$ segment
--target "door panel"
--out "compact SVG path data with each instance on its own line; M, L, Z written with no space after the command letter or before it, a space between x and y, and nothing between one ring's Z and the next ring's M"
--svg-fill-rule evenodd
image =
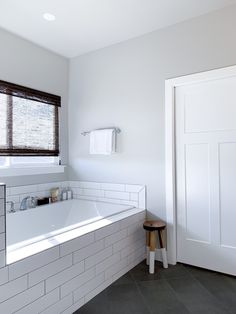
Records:
M175 91L176 125L176 183L177 205L177 257L178 261L231 274L236 275L236 77L229 77L205 82L177 87Z
M221 245L236 248L236 237L234 231L236 227L236 169L235 165L236 157L236 143L225 143L219 145L219 149L220 155L219 159L220 161L220 225L221 237L220 235Z
M235 130L236 126L235 122L236 118L236 108L235 104L236 94L236 77L232 77L219 80L210 81L190 86L186 92L184 101L185 105L185 133L200 132L207 132L229 130Z
M185 161L186 169L186 204L185 208L186 212L186 236L188 240L193 240L197 241L210 242L209 214L210 210L209 193L209 159L208 144L193 144L191 145L186 145ZM201 223L201 229L198 228ZM204 214L205 219L202 218Z

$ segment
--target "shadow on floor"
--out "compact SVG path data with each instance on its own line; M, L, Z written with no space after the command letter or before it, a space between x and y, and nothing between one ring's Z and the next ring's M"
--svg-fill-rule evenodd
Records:
M156 262L156 272L153 276L148 273L148 269L144 262L142 262L78 310L73 314L183 314L187 313L202 314L223 314L225 313L236 314L236 278L222 274L182 264L178 264L175 266L171 266L167 269L163 269L161 263Z

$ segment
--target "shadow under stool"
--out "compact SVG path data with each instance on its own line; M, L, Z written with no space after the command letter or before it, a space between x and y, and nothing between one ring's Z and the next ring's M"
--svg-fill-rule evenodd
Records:
M155 272L155 254L157 246L156 245L156 234L157 236L158 235L162 256L163 266L164 268L168 268L166 249L164 245L163 236L163 231L165 230L166 226L165 222L159 221L145 221L143 225L143 227L146 231L146 248L147 252L146 259L146 264L149 265L149 273L152 274Z

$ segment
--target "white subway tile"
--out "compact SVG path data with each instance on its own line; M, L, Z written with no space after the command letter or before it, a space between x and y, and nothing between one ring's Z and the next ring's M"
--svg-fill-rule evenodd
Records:
M127 192L134 193L132 192L137 193L145 186L141 185L131 185L127 184L129 185L125 185L125 191Z
M79 187L86 189L99 189L97 190L101 189L101 183L93 182L80 181Z
M132 224L137 223L135 222L139 221L139 217L136 213L135 215L130 216L120 221L121 229L126 228Z
M86 294L84 298L85 302L86 303L96 296L97 295L102 291L108 287L108 286L112 284L112 280L111 278L105 281L100 285L96 288L87 294Z
M49 308L39 314L57 314L61 313L68 308L73 304L73 299L72 294L64 298L60 300L60 301L53 305L49 307Z
M105 197L110 198L125 200L129 200L129 193L125 192L111 191L105 191Z
M23 291L27 289L27 277L26 275L24 276L19 278L15 280L9 282L1 286L0 287L0 303L6 300Z
M97 197L95 196L88 196L75 194L74 197L76 199L87 200L92 201L96 201L97 199Z
M26 185L28 186L23 186L11 187L11 195L15 195L22 194L32 193L37 191L37 186L35 185Z
M76 302L70 307L65 310L66 311L61 312L61 314L71 314L73 313L85 304L84 299L85 298L82 298Z
M6 197L10 196L11 194L11 188L8 188L7 186L6 191Z
M46 191L50 193L50 191L52 188L56 188L58 187L60 188L62 184L62 182L58 181L54 182L53 182L41 184L35 185L35 190L38 191L42 191L46 192ZM36 191L32 191L30 192L34 192Z
M144 259L145 255L145 245L143 244L142 246L133 252L128 256L128 264L129 264L137 260L137 258L142 257L142 261Z
M130 193L130 200L134 201L138 201L139 197L138 198L139 194L137 193Z
M83 285L81 286L73 292L74 300L75 302L79 300L87 294L92 291L99 286L104 282L104 273L102 273L97 276Z
M21 276L45 265L59 258L59 247L57 246L58 247L54 247L42 252L29 257L10 265L9 268L9 276L10 280Z
M6 249L5 248L5 233L0 233L0 250Z
M80 237L79 237L64 243L60 245L60 256L63 256L71 253L83 247L85 247L94 242L94 233L92 232Z
M109 191L125 191L125 186L124 184L120 184L106 183L101 183L101 189Z
M70 187L74 188L75 187L81 187L81 185L80 181L69 181L69 183L68 183Z
M124 268L123 268L118 272L112 276L112 282L114 282L127 273L132 267L131 268L129 264L128 266L127 266Z
M121 258L123 258L129 255L138 250L142 247L143 247L143 246L145 242L145 238L141 239L137 239L139 240L135 242L132 242L130 246L125 247L121 252Z
M49 307L59 301L60 298L59 287L51 292L41 297L35 301L16 312L14 313L17 314L28 314L41 313L41 312Z
M112 247L109 247L97 253L96 254L85 259L85 269L89 269L91 267L104 260L110 256L112 255Z
M143 228L143 222L141 223L138 222L137 224L134 224L128 227L128 235L130 235L134 234L138 232L140 236L141 238L141 236L145 237L145 230Z
M79 250L74 252L73 255L73 263L77 263L84 259L85 259L90 256L95 254L100 251L104 248L104 239L101 240L96 242L95 242Z
M1 250L3 251L0 251L0 268L5 266L6 262L5 257L5 250Z
M72 254L70 254L55 261L36 270L30 273L29 274L29 286L32 286L46 279L51 276L52 276L69 267L72 266Z
M83 195L83 189L79 188L72 188L74 194L77 195Z
M5 199L8 201L11 201L15 203L19 203L20 201L20 195L15 195L17 196L9 196Z
M61 297L63 297L67 295L78 288L79 287L83 285L90 280L95 277L95 268L91 268L78 276L75 277L71 280L67 282L61 286Z
M113 245L113 253L115 253L122 250L123 249L131 244L131 240L133 240L129 237L126 238L119 241L114 244Z
M139 202L138 207L142 209L146 209L146 191L144 187L139 193Z
M115 199L102 197L102 198L97 199L100 201L109 203L114 204L121 204L122 201L118 199Z
M108 269L105 272L105 280L110 279L108 278L112 278L112 276L119 272L124 268L127 266L127 258L124 258L118 262L114 264Z
M145 234L142 229L130 235L126 238L113 244L113 253L120 251L123 249L127 248L128 251L132 245L138 241L140 241L140 243L143 243L145 240Z
M18 310L31 303L40 297L44 294L44 285L45 284L41 283L29 289L24 291L25 292L20 293L8 300L0 304L0 313L14 313Z
M99 240L112 234L120 230L120 223L118 222L114 223L113 223L100 229L95 231L95 239L98 240Z
M98 274L102 272L103 272L114 264L118 262L120 259L120 253L115 253L117 254L114 254L107 258L103 261L100 263L96 265L96 274Z
M126 236L127 238L127 229L123 229L119 231L114 233L109 236L108 235L105 239L105 245L106 247L112 245L114 243L119 241L120 240L125 238Z
M1 268L0 271L0 285L4 284L4 283L8 282L8 267L3 267L5 268Z
M119 204L126 205L134 207L137 207L138 209L138 201L133 201L121 200L119 203Z
M100 197L104 197L104 192L103 190L89 189L84 189L83 191L83 195L88 196Z
M47 293L52 290L65 283L73 278L77 276L84 271L84 261L81 262L76 264L66 269L47 279L46 280L46 291Z

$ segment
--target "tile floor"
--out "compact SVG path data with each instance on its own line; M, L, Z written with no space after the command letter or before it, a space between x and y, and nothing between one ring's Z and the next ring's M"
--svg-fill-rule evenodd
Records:
M181 264L175 266L171 266L167 269L163 269L160 263L156 263L156 274L150 275L144 261L118 280L73 314L172 314L185 314L189 313L200 314L222 314L227 313L236 314L236 278L218 273L205 270Z

